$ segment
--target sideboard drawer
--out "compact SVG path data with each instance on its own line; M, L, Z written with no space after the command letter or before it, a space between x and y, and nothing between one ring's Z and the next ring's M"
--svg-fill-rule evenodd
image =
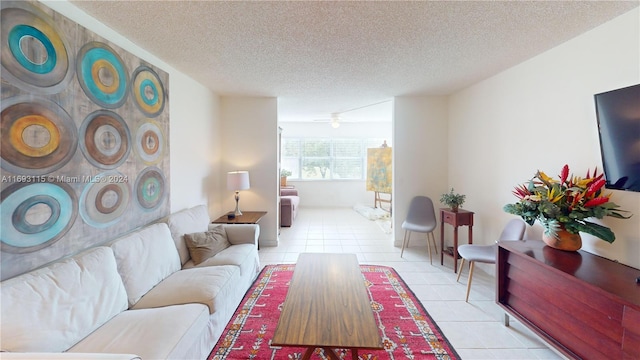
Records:
M542 241L527 240L523 241L500 241L497 249L496 301L508 314L512 315L562 353L572 359L605 359L640 360L640 290L634 280L640 275L640 270L584 251L566 252L549 248Z

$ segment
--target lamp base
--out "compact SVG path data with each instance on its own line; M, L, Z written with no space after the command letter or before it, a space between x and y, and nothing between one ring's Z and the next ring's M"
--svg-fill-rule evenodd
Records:
M235 217L243 215L239 208L239 191L236 191L235 195L236 205L234 213Z

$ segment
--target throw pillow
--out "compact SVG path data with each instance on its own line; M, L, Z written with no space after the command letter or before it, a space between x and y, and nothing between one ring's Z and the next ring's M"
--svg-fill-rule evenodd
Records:
M200 233L185 234L184 239L192 259L195 265L199 264L223 250L227 248L231 245L227 238L225 229L221 226L216 226L208 231Z

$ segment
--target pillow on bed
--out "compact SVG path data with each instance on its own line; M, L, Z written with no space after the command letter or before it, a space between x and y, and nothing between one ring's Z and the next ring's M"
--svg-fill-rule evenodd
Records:
M194 264L197 265L209 258L214 256L221 251L227 248L231 245L227 238L225 230L223 226L216 226L205 232L193 233L184 235L184 239Z

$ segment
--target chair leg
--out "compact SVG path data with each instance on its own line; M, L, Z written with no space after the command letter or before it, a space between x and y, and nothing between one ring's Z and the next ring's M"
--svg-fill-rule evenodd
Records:
M407 246L408 246L408 242L410 237L410 231L409 233L406 229L404 233L402 248L401 251L401 258L403 257L403 253L406 245Z
M431 249L430 242L429 234L427 234L427 248L430 261L430 264L432 264L432 253Z
M465 258L461 258L461 262L459 268L457 277L456 282L459 282L460 277L462 272L465 260Z
M437 243L434 235L432 231L431 233L430 232L431 236L431 237L433 241L433 243L435 250L436 255L438 254Z
M469 296L472 279L474 267L475 262L474 261L470 261L470 266L468 280L466 296L466 300L464 301L468 302L468 298Z
M437 246L433 232L429 232L427 236L427 244L429 252L430 262L432 264L431 248L431 244L432 242L437 256L438 253Z

